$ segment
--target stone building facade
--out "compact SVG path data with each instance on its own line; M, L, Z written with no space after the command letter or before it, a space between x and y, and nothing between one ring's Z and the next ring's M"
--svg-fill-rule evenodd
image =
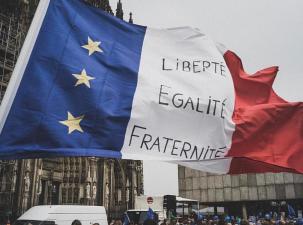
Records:
M242 216L246 217L250 215L255 215L260 212L279 211L287 211L287 204L290 204L298 212L302 211L303 205L303 174L281 173L244 174L236 175L216 175L198 171L183 167L179 167L179 192L182 197L199 200L202 206L224 207L225 213Z
M7 222L8 219L13 220L29 208L36 205L45 204L72 204L95 205L103 205L106 207L109 217L120 217L125 210L133 207L135 196L143 193L143 180L142 163L138 161L120 160L89 157L68 157L64 158L29 159L27 160L0 161L0 223ZM38 0L0 0L0 102L2 99L20 51L30 23L39 2ZM114 15L113 11L108 0L86 0L87 3ZM121 1L119 0L115 14L118 18L123 19L123 10ZM131 14L128 22L132 22Z
M54 158L7 161L2 162L0 181L0 205L2 214L13 215L17 216L21 214L29 208L36 205L55 204L105 205L110 217L120 217L125 210L133 207L135 196L142 194L142 166L140 161L134 161L110 159L106 159L91 157L68 157L64 158Z

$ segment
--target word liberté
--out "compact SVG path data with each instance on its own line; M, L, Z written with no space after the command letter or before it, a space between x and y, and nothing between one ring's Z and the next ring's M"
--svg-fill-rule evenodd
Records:
M160 85L159 98L158 102L160 105L171 106L176 107L174 108L189 109L195 111L199 113L203 113L209 115L217 116L224 119L224 112L227 99L220 100L212 98L210 95L206 101L198 97L194 98L186 95L180 92L175 92L171 91L172 87L165 85ZM178 71L196 73L208 72L209 74L213 74L225 77L226 67L223 63L205 60L191 60L191 61L176 59L174 64L170 63L170 64L167 63L165 58L162 58L162 70L167 72L174 71ZM171 100L169 101L163 100L167 97Z

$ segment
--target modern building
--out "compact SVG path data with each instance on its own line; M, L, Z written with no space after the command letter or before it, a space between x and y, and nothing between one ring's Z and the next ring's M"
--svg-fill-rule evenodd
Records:
M0 223L7 222L8 219L13 220L29 208L35 205L46 204L74 204L97 205L104 205L107 209L110 218L119 217L128 208L132 208L134 203L135 196L143 193L142 163L139 161L108 159L89 157L69 157L65 158L29 159L28 160L0 161ZM19 54L32 18L39 1L37 0L0 0L0 102L2 99ZM108 0L87 0L86 2L107 12L113 15L114 14ZM118 18L123 19L123 10L121 1L119 0L115 14ZM132 22L131 14L128 22Z
M217 207L223 207L226 214L242 216L244 217L256 215L272 211L280 211L288 212L287 207L288 204L292 206L298 214L302 215L303 203L303 174L281 173L243 174L237 175L217 175L198 171L179 166L179 190L180 196L187 198L199 200L202 207L214 207L215 212Z

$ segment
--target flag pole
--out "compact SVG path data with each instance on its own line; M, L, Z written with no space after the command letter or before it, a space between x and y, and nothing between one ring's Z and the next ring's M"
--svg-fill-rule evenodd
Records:
M50 0L40 0L40 1L31 24L23 45L21 51L14 69L10 80L5 94L1 104L0 111L0 133L1 133L7 117L10 110L18 88L19 86L32 51L38 35L48 8Z

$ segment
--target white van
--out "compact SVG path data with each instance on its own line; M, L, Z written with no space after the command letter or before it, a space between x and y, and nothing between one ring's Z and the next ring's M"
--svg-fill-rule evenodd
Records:
M35 206L31 208L15 221L14 225L71 225L74 220L79 220L81 223L81 225L108 225L106 213L104 206L89 206L67 205L42 205L40 206Z

